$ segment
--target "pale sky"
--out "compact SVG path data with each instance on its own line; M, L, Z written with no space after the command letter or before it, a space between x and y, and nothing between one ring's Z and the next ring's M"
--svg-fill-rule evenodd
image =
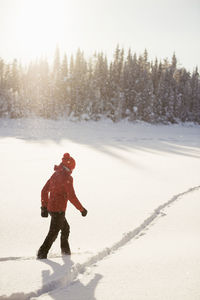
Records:
M79 46L85 53L85 55L91 55L96 51L103 51L110 59L117 44L118 44L126 50L131 46L132 51L138 54L143 54L145 47L149 53L150 59L159 58L157 59L171 58L175 51L180 67L185 67L192 71L197 64L200 68L200 0L69 0L0 0L0 57L9 62L16 58L25 63L34 58L44 56L49 58L54 56L56 45L60 47L61 51L65 52L69 55L77 50Z

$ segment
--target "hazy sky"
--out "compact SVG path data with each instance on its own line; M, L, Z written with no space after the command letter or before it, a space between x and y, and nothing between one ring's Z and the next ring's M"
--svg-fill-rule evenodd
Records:
M14 58L20 59L23 62L27 62L29 59L43 55L49 57L53 57L57 45L68 54L76 51L79 46L87 55L91 55L97 50L103 51L108 57L112 57L113 52L117 44L127 49L131 46L132 51L141 54L146 47L148 51L151 59L157 58L162 59L168 57L170 60L174 51L176 53L180 66L193 70L196 65L200 66L200 0L83 0L0 0L0 57L10 62Z

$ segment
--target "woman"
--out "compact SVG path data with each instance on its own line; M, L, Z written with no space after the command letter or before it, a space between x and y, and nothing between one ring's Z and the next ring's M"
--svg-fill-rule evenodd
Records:
M70 231L69 225L65 217L65 213L67 205L68 199L80 212L84 218L87 214L87 210L82 206L80 202L76 196L73 186L73 179L71 175L72 172L75 167L75 160L71 157L69 153L64 153L61 164L58 166L54 166L54 173L44 186L41 193L41 217L47 217L50 213L51 221L49 231L43 243L38 252L37 257L39 259L46 259L49 250L56 239L58 235L59 231L61 231L61 237L60 242L61 250L62 254L67 255L71 254L70 248L68 240Z

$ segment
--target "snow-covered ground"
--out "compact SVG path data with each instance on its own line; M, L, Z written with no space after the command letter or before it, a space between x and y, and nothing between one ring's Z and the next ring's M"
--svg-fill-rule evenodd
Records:
M50 121L38 119L16 120L0 119L0 179L1 183L0 196L1 205L0 216L0 299L22 300L27 299L85 299L89 300L144 299L200 299L200 289L198 283L200 276L200 221L198 215L200 204L199 174L200 166L200 127L192 124L180 125L152 125L141 123L122 122L114 124L108 121L75 123L64 121ZM44 220L40 216L40 190L53 171L54 164L58 164L64 152L68 152L76 158L77 166L73 174L76 193L81 202L89 211L85 219L70 203L66 215L71 227L70 243L73 253L71 257L60 258L59 239L54 243L48 260L39 261L34 259L37 250L41 244L48 230L50 218Z

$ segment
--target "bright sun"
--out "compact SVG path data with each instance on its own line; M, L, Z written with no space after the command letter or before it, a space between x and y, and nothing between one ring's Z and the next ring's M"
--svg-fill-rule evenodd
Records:
M69 10L69 5L70 1L62 0L26 0L21 7L17 27L17 38L19 43L23 43L23 54L24 58L30 58L38 56L44 54L48 56L55 50L56 46L60 44L65 39L72 43L73 43L73 29L75 25L74 18L72 14L72 10Z

